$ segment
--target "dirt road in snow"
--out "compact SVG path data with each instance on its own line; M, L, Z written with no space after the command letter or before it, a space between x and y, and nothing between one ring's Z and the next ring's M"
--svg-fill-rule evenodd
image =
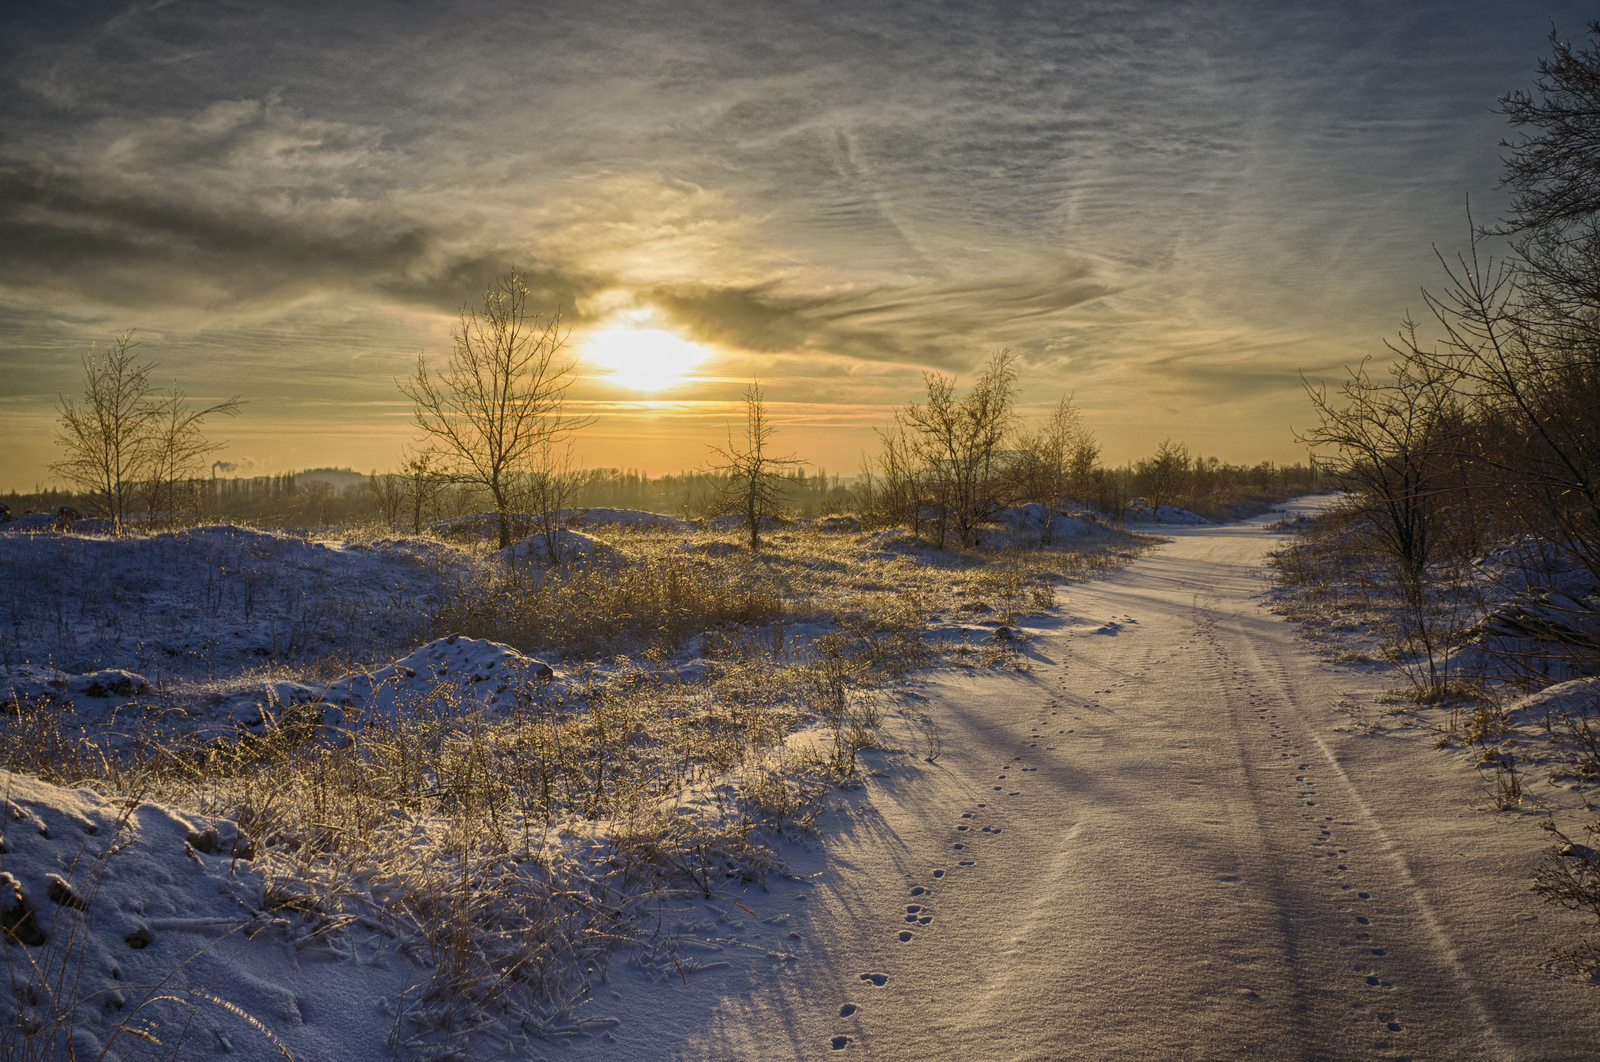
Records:
M1369 705L1381 679L1317 661L1284 621L1263 609L1263 554L1280 541L1257 523L1179 530L1172 544L1108 580L1072 589L1055 621L1034 631L1027 674L934 673L913 688L945 733L939 763L884 771L853 804L829 815L826 849L797 859L814 878L740 896L746 910L710 903L681 923L730 965L675 982L615 981L596 1003L622 1020L606 1041L559 1053L643 1058L1124 1059L1571 1059L1600 1057L1600 989L1565 977L1547 960L1548 945L1577 919L1541 905L1528 891L1540 837L1531 814L1491 814L1486 783L1457 753L1434 752L1429 733L1353 725L1350 710Z

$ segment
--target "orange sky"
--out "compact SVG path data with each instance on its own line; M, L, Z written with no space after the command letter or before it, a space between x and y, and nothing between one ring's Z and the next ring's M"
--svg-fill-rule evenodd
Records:
M0 490L49 481L55 397L79 389L81 352L133 327L161 385L176 381L201 400L241 395L244 415L216 426L240 475L325 465L388 469L413 437L395 379L449 352L456 311L513 262L529 271L536 304L563 310L577 367L570 407L596 419L574 442L579 462L665 472L702 464L752 377L764 385L782 449L848 474L929 370L968 375L998 346L1020 355L1022 412L1037 416L1070 391L1113 462L1142 456L1168 436L1230 461L1302 459L1291 432L1309 416L1298 374L1322 377L1375 353L1438 275L1432 252L1465 243L1464 195L1482 220L1500 209L1497 96L1530 82L1550 25L1581 33L1580 8L1522 3L1279 3L927 4L914 19L899 5L547 3L535 11L462 1L361 13L357 7L81 5L64 14L0 12L0 470ZM627 371L615 374L632 346L652 361Z

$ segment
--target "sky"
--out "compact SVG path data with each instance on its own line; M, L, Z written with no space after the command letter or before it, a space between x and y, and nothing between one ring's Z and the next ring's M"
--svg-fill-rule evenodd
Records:
M58 400L81 392L83 353L131 328L156 381L206 401L240 396L243 414L212 427L237 475L333 465L391 469L417 437L397 381L448 358L460 311L509 268L526 270L534 306L560 314L573 374L565 411L593 419L572 439L577 463L665 472L700 466L735 421L745 387L759 379L780 448L830 472L851 474L930 371L970 382L988 353L1008 347L1020 358L1019 413L1036 418L1069 393L1113 462L1147 455L1165 438L1232 462L1304 459L1292 432L1311 420L1300 377L1330 379L1383 347L1442 274L1433 253L1466 246L1468 196L1480 222L1503 212L1500 96L1530 86L1552 30L1579 39L1592 12L1554 0L1427 3L1363 2L811 3L788 0L311 3L20 1L0 8L0 491L51 482Z

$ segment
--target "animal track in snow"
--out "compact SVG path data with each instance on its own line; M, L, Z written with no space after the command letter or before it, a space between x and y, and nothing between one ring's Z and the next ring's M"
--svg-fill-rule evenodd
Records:
M884 986L889 978L887 974L879 973L864 973L860 975L860 980L870 982L875 986L880 987Z
M937 869L932 872L932 876L937 879L941 878L945 875L946 871L942 869Z
M840 1035L832 1038L831 1044L833 1050L844 1050L852 1041L851 1037Z
M858 1006L853 1003L844 1003L839 1011L839 1017L848 1017L852 1015L858 1010Z
M972 860L963 860L958 863L959 866L970 867L975 865L976 861Z
M913 933L909 931L902 931L898 933L898 939L902 942L910 942L913 938Z

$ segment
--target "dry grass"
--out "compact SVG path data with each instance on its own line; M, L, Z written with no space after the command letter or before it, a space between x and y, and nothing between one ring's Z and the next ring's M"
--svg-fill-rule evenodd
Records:
M302 946L353 955L363 927L375 927L428 974L403 1003L396 1048L425 1053L491 1033L514 1037L555 1031L610 952L647 936L653 899L687 888L708 893L726 877L753 879L779 868L773 845L786 831L810 829L829 784L856 772L855 753L876 743L877 711L860 664L836 655L805 666L778 661L747 646L724 658L711 681L689 685L638 670L592 676L563 702L509 716L488 716L452 702L446 686L408 706L405 725L332 734L317 725L285 725L260 737L211 743L157 721L133 724L119 734L115 754L105 755L107 735L64 729L60 712L23 706L0 723L0 763L58 783L141 797L235 820L250 837L253 866L265 881L264 922ZM809 723L821 732L813 747L786 753L785 738Z
M977 612L1002 624L1049 607L1058 581L1084 579L1121 566L1159 540L1119 534L1076 551L944 551L922 548L907 538L893 538L885 549L870 535L831 534L811 530L773 534L760 551L750 551L735 534L700 533L686 540L682 533L609 529L597 533L622 556L574 570L508 569L498 561L482 565L475 580L433 617L432 630L500 640L525 652L592 657L617 653L672 654L705 630L765 628L781 640L780 625L825 624L896 673L928 663L921 637L931 615Z

